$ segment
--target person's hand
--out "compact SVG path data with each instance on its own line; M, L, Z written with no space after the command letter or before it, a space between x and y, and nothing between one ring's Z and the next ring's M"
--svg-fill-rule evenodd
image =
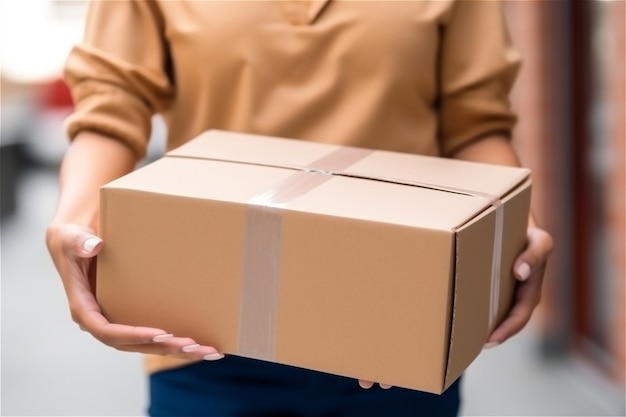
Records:
M518 281L514 297L514 303L508 315L504 320L490 335L484 347L488 348L493 347L502 343L523 329L529 321L534 310L540 301L543 278L547 260L553 248L553 240L549 233L539 228L532 226L528 228L527 237L528 241L526 249L518 256L513 269L514 275Z
M103 241L89 229L75 224L65 224L60 226L51 226L47 231L46 242L53 260L61 276L68 300L72 318L82 329L88 332L102 343L122 351L167 355L193 360L214 360L224 357L214 348L197 344L192 338L176 337L162 329L122 325L109 322L104 316L97 302L89 279L96 255L102 250Z
M358 382L361 388L368 389L372 388L374 384L374 382L365 380L358 380ZM379 383L379 386L383 389L388 389L392 387L392 385L385 384Z

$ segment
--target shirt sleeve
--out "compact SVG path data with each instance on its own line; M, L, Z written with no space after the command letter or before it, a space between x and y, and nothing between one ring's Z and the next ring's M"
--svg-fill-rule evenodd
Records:
M497 1L462 1L457 1L442 32L442 45L440 67L440 138L443 155L449 155L471 142L494 133L504 134L509 137L516 122L516 116L510 108L509 95L520 65L520 56L512 47L501 4Z
M64 77L72 93L75 111L64 121L68 136L72 139L80 132L86 130L108 135L128 145L140 158L145 156L150 135L152 116L167 106L172 96L172 83L168 74L169 58L164 37L164 22L154 1L127 0L123 1L92 1L88 8L84 40L72 49L65 64Z

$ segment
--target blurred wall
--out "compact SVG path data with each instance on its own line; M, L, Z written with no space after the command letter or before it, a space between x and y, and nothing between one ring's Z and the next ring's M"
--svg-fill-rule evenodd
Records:
M581 0L574 2L505 2L512 39L523 56L523 66L512 96L512 102L520 117L513 140L524 163L534 171L533 209L540 224L554 235L556 245L546 276L544 296L537 319L543 335L541 350L545 356L556 357L571 354L578 355L616 383L624 385L625 354L624 297L625 258L624 231L624 158L624 61L624 1Z
M604 87L612 107L612 121L609 128L612 141L614 172L610 179L608 186L611 191L608 197L607 225L610 229L611 251L610 255L615 274L615 288L612 294L615 307L615 318L612 331L613 338L611 346L613 355L619 361L615 376L626 386L626 348L625 343L626 313L625 297L626 291L626 245L625 241L626 221L626 198L624 194L626 189L626 148L625 144L626 130L626 71L625 67L626 59L626 33L625 29L626 3L621 1L613 3L607 13L614 29L614 40L613 47L610 53L611 59L606 69L608 82Z

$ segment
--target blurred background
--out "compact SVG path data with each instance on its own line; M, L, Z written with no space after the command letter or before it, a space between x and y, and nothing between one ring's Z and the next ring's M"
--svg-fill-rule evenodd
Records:
M625 410L625 213L625 2L592 0L554 1L505 1L512 38L525 59L511 99L521 118L513 138L525 164L534 171L534 210L539 222L555 236L556 248L548 269L543 300L529 327L505 345L483 352L465 376L463 415L624 416ZM105 348L71 322L62 287L44 245L44 231L56 205L58 165L67 145L62 122L72 108L71 98L61 77L61 68L71 45L81 39L86 5L84 1L18 0L0 2L2 39L1 50L0 164L1 170L1 414L46 416L145 415L146 385L140 356ZM164 128L157 118L148 159L157 158L163 148Z

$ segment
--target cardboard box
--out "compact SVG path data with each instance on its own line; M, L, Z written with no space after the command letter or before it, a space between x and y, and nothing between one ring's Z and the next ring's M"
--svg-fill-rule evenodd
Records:
M147 166L106 185L101 189L101 231L105 246L98 259L97 297L105 313L113 322L162 328L177 335L188 336L223 352L436 393L444 391L480 353L491 329L507 314L514 286L511 270L515 257L524 248L530 196L530 171L524 169L225 132L209 131Z

